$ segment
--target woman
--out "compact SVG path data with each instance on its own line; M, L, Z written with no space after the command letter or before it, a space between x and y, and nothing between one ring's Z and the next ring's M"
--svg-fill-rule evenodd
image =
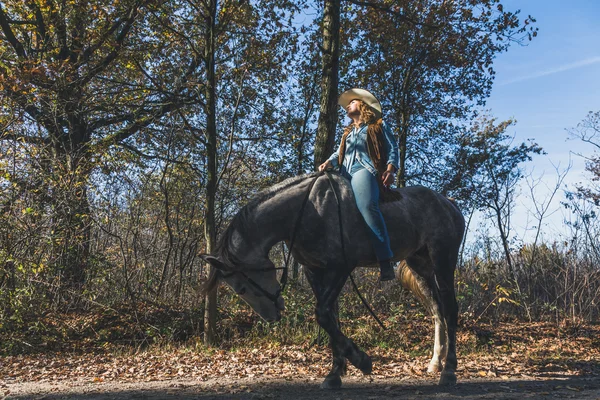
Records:
M398 168L398 148L393 136L381 119L381 104L373 94L366 90L354 88L344 92L338 100L338 104L347 110L347 115L352 121L345 129L338 151L332 154L328 160L319 166L320 171L341 166L341 173L349 179L355 196L358 208L366 223L369 233L380 267L380 281L386 281L394 279L394 272L391 261L393 254L391 250L386 225L379 207L380 193L380 187L389 187L394 181L395 173Z

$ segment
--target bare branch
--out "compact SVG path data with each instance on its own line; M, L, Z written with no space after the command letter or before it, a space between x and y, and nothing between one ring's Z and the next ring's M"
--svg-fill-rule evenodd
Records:
M233 146L235 127L237 120L237 115L239 107L242 97L244 80L247 72L247 70L245 70L240 80L238 96L236 102L233 113L230 131L229 143L229 147L225 162L223 165L222 170L218 177L216 186L218 187L222 179L225 172L228 168L231 158L233 151Z
M111 37L114 33L123 23L125 19L117 19L113 23L96 43L92 44L82 51L81 55L80 60L78 60L80 64L84 63L89 60L92 54L93 54L105 43L107 39Z
M164 157L160 155L154 155L145 153L133 146L123 142L118 144L118 145L142 158L149 160L159 160L167 163L171 163L181 165L187 165L189 163L168 157Z
M46 27L44 22L42 13L40 9L36 3L31 1L27 4L33 11L35 15L37 31L43 43L46 43L48 38Z
M32 136L26 135L22 135L11 133L5 132L0 134L0 141L14 141L21 142L38 145L47 145L51 142L46 138Z
M6 38L14 49L19 57L23 59L27 59L27 55L23 46L20 42L16 37L10 26L9 18L4 11L2 7L2 3L0 3L0 26Z
M123 42L129 33L138 14L141 4L137 1L129 10L127 18L124 23L116 38L114 48L108 55L86 74L82 77L80 85L83 86L85 85L100 73L106 69L117 57L120 53Z
M97 143L98 146L103 147L108 147L118 143L130 137L142 129L148 126L169 112L173 111L182 106L185 103L172 101L161 106L153 113L147 116L138 117L128 126L112 134L107 136ZM143 111L147 110L140 109L136 114L139 115L143 115Z

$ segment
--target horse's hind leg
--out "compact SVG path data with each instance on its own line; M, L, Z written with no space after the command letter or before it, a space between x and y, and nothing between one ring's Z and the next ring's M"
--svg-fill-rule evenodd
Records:
M441 299L435 299L440 296L435 288L435 281L433 275L433 266L428 258L414 256L406 260L411 269L405 264L401 264L398 270L398 276L403 286L408 289L418 297L423 306L428 309L434 320L435 327L433 355L428 365L428 372L435 373L442 371L443 367L443 363L446 358L447 352L447 333L445 319L439 306ZM411 271L418 271L421 275L416 275Z
M447 327L444 319L437 305L434 317L435 329L435 333L434 346L432 359L429 362L427 371L430 373L438 373L442 371L444 365L443 363L446 359L448 350L447 341Z
M458 317L458 305L456 299L454 284L454 273L457 260L457 252L449 251L434 253L432 257L434 261L435 275L435 290L437 289L440 308L444 317L447 333L447 353L446 358L440 379L440 385L456 384L456 370L457 366L456 347L456 336Z
M438 373L442 371L444 367L444 362L446 361L448 352L448 333L446 321L441 305L442 301L438 292L435 287L435 278L434 278L426 282L429 294L430 309L434 320L434 343L433 354L428 366L427 371L430 373Z
M331 370L322 384L322 388L332 389L341 388L341 376L345 371L345 362L346 358L364 373L370 373L372 369L372 362L370 357L358 348L354 342L342 334L337 321L335 313L335 303L344 284L348 277L348 271L340 269L332 269L328 270L316 269L311 270L306 269L306 275L312 287L317 299L316 314L319 325L329 334L333 357L333 365Z

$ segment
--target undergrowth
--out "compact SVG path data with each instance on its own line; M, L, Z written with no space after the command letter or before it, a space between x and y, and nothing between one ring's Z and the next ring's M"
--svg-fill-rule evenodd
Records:
M187 348L193 351L206 351L203 345L203 307L191 308L146 302L103 305L97 302L79 302L77 307L59 308L31 308L16 319L0 324L0 355L10 355L68 351L73 353L94 352L118 352L133 353L143 350L172 348ZM398 285L383 288L378 284L376 271L363 271L357 277L359 290L384 324L385 330L371 317L349 283L345 288L339 300L339 319L343 332L363 348L393 349L414 356L426 356L431 353L433 342L433 320L416 299ZM314 312L315 302L312 292L306 283L292 279L285 293L286 307L282 320L276 323L263 322L247 305L223 285L219 291L219 311L218 334L221 349L273 346L328 346L328 335L317 326ZM488 352L498 350L509 351L512 343L523 339L515 336L498 334L497 327L499 322L523 322L510 313L499 319L497 311L499 307L515 307L512 303L497 302L491 305L482 300L476 309L472 306L475 300L463 291L458 297L462 311L459 317L459 353ZM583 321L568 319L544 322L553 328L556 335L567 335L589 326ZM533 334L524 330L523 337ZM493 308L494 312L481 312ZM470 296L480 295L474 292Z

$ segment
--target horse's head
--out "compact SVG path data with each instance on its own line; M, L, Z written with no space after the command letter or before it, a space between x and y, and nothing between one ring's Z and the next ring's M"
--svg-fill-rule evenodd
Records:
M208 285L209 288L213 287L216 283L218 279L222 279L258 314L268 322L280 321L281 317L281 313L284 309L284 301L281 295L281 286L277 279L275 266L268 258L258 265L231 266L215 257L210 255L203 255L202 258L212 266L216 272L209 280Z

